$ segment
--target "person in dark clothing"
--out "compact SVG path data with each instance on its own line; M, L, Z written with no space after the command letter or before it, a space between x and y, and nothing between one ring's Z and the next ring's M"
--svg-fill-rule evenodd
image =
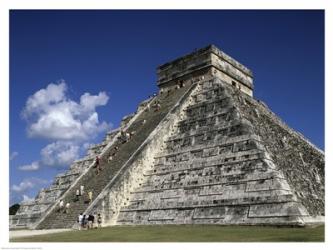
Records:
M94 224L94 220L95 220L94 216L90 214L88 217L88 229L93 229Z
M98 226L98 228L100 228L102 224L102 219L101 214L98 214L97 220Z
M98 173L102 170L101 167L100 160L99 156L96 156L95 161L95 168L97 168L97 174L100 174Z
M99 156L96 156L95 161L96 167L98 167L100 163L100 159Z
M87 222L87 218L88 216L87 215L83 215L82 223L84 229L85 227L86 229Z
M79 201L80 191L78 188L76 191L76 201Z

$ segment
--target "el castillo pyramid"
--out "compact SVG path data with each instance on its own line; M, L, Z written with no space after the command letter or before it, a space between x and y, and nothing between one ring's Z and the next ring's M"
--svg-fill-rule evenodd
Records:
M324 153L299 133L290 128L262 102L253 98L253 76L250 70L214 46L211 45L157 67L159 93L140 103L136 112L124 117L120 127L106 134L104 141L90 148L85 157L74 162L67 172L56 176L52 185L40 191L33 202L22 204L17 214L10 217L10 227L39 229L76 227L78 214L102 214L103 225L174 224L275 225L302 226L312 223L324 223L324 205ZM75 192L83 184L86 192L93 190L93 201L89 204L85 198L75 202ZM60 199L71 204L68 214L57 211ZM100 155L102 171L97 176L94 161L96 155ZM121 135L132 132L131 137L126 143Z

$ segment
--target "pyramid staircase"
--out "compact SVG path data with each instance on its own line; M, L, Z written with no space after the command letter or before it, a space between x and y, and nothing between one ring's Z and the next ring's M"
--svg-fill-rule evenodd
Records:
M133 123L129 126L125 132L134 132L133 136L128 142L123 143L121 139L117 140L109 150L103 155L107 156L115 152L115 148L118 147L117 152L109 163L107 157L101 158L101 166L102 170L98 175L95 168L91 167L61 198L65 204L69 201L70 205L69 213L59 212L57 204L55 204L45 216L40 220L36 226L36 229L67 228L75 225L78 215L85 212L89 205L87 195L80 197L79 201L76 201L76 191L82 184L84 187L85 193L92 191L94 199L112 179L129 159L140 145L142 144L147 137L156 127L167 114L170 110L189 89L189 84L183 88L177 89L173 89L172 91L163 93L155 97L151 104L157 101L161 106L158 111L152 105L140 114Z

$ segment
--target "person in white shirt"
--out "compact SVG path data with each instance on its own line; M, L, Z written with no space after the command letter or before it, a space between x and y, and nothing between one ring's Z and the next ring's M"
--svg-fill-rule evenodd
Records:
M93 198L93 194L92 191L89 191L88 193L89 205L91 203Z
M76 201L79 201L80 192L78 188L76 191Z
M83 215L81 212L79 216L78 216L79 230L83 229Z
M65 201L61 200L60 199L58 212L61 212L64 208L64 202Z
M65 213L67 213L69 212L70 205L69 201L67 204L66 202Z

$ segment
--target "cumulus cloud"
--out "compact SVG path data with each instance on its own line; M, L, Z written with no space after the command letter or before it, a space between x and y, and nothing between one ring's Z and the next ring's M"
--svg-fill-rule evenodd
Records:
M63 81L58 84L51 83L44 89L38 91L29 97L22 112L22 116L28 123L27 132L30 137L37 137L55 140L86 140L95 136L102 131L108 130L109 125L105 122L100 122L96 110L97 106L102 106L107 104L109 98L105 92L101 92L97 95L92 95L88 93L83 94L80 98L80 104L70 99L67 94L67 84Z
M55 167L62 167L70 165L74 160L79 158L79 155L80 147L74 143L70 142L62 141L58 141L48 145L41 150L41 158L42 156L41 162L45 165Z
M29 96L21 113L21 117L27 122L27 133L29 137L47 139L49 144L40 150L40 159L26 165L19 166L18 169L24 171L36 171L46 166L51 167L68 167L72 162L80 157L80 151L87 149L91 142L99 133L104 132L111 126L104 121L100 121L96 108L107 104L109 99L108 95L104 92L100 92L96 95L89 93L85 93L76 101L71 99L68 93L68 85L63 81L56 84L52 83L42 89L36 91L33 95ZM21 200L28 201L32 200L31 196L35 191L50 183L45 180L37 178L26 178L21 182L10 187L11 201L17 202ZM15 158L19 153L13 152L10 156L11 160Z
M58 84L54 84L52 83L48 85L45 89L42 89L36 92L36 93L29 97L26 103L26 106L22 114L24 118L29 118L32 114L41 112L45 112L45 109L48 109L51 105L59 103L66 99L66 98L65 94L67 90L67 86L65 82L63 81Z
M24 203L33 201L35 199L33 197L29 197L28 195L23 194L23 197L22 202Z
M87 150L95 144L87 142L82 145L82 150L85 151Z
M19 166L18 169L24 171L35 171L39 169L40 167L40 165L38 161L36 161L32 162L33 163L27 165Z
M40 154L41 158L39 161L35 161L30 164L19 166L18 169L24 171L34 171L38 170L43 167L47 166L48 167L64 168L70 165L74 160L79 159L80 155L80 151L81 147L84 150L86 146L91 144L85 143L81 146L77 143L79 142L60 141L55 142L51 143L41 149Z
M97 96L95 95L96 96L91 95L88 93L83 94L80 99L80 103L83 109L88 110L93 110L98 106L102 106L107 104L109 98L108 97L105 92L100 92Z
M30 189L31 189L37 186L43 185L48 183L48 181L43 179L33 177L31 178L27 178L25 179L17 185L16 184L12 185L11 190L14 192L19 193L23 193Z
M18 155L18 152L15 151L11 153L13 154L10 155L10 161L14 160Z
M15 192L20 193L25 191L30 188L33 188L34 186L34 184L30 181L29 181L25 180L27 181L22 181L19 185L15 185L15 183L12 187L12 190Z
M12 204L21 202L21 201L25 202L35 199L29 197L37 190L43 187L44 187L50 183L50 181L43 179L33 177L31 178L27 178L23 180L18 184L15 184L11 186L10 191L10 203Z

